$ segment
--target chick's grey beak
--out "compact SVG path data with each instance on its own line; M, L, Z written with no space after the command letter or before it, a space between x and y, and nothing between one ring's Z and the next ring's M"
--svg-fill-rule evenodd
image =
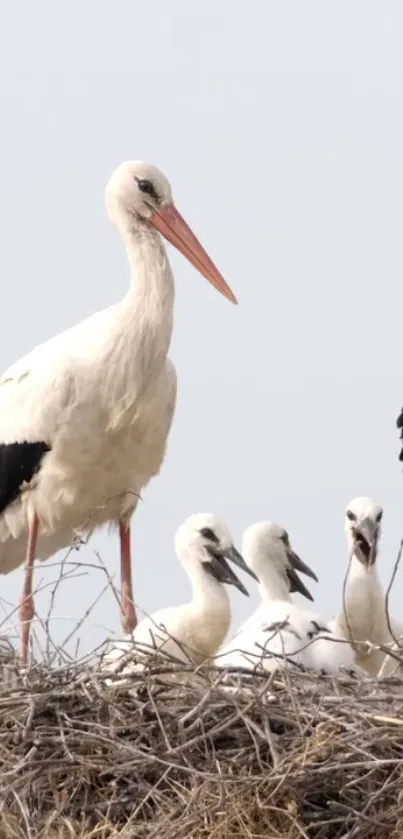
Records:
M207 562L203 563L203 566L207 572L219 582L228 585L233 585L241 591L244 595L249 596L249 594L247 590L232 570L223 555L209 551L211 559Z
M312 579L318 583L318 579L316 575L308 565L304 563L298 555L291 549L288 553L288 559L294 570L304 574Z
M371 546L376 539L378 529L378 525L374 521L369 518L364 518L359 524L356 529L356 533L362 535L367 541Z
M290 585L290 593L297 592L313 602L314 599L298 575L297 571L306 575L318 582L318 579L316 575L301 559L291 548L287 552L287 556L289 561L289 565L287 569L287 575Z
M248 567L244 559L233 545L224 551L224 556L230 561L247 573L256 581L259 582L259 580L255 573Z
M371 565L375 562L377 554L377 547L379 531L379 525L370 518L367 518L362 520L353 532L356 549L356 555L364 565Z
M313 602L314 599L292 566L288 566L286 571L290 586L289 587L289 593L298 592Z

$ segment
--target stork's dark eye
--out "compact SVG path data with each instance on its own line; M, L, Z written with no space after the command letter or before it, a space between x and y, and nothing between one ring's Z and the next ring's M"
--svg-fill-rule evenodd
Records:
M147 194L152 194L153 190L153 186L150 181L142 179L137 179L138 186L141 191Z
M285 546L289 547L289 537L287 532L285 531L284 531L280 538L282 542L283 542Z
M380 523L381 520L383 515L383 511L381 510L378 514L376 518L376 522L379 523Z
M210 540L216 544L220 543L218 538L212 529L205 527L200 530L200 534L204 537L203 538Z
M139 188L144 194L148 195L154 199L158 203L160 199L158 195L152 182L146 179L142 179L135 177L136 182Z
M347 518L351 521L356 521L356 516L351 510L347 510L347 514L346 512Z

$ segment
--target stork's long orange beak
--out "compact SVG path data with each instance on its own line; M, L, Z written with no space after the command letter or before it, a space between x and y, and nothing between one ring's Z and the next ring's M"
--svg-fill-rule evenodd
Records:
M164 237L181 252L196 269L219 291L228 299L235 304L238 302L234 294L204 249L174 205L170 204L155 210L149 221L158 231Z

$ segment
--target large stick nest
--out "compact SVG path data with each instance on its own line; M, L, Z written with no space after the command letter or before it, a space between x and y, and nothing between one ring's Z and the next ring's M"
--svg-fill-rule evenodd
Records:
M0 839L26 839L66 837L106 837L171 839L209 837L270 837L317 839L392 839L403 836L403 683L395 679L384 680L347 676L337 680L292 672L246 679L242 674L227 676L213 669L199 669L167 663L145 674L132 675L128 684L110 683L97 666L79 664L56 668L35 664L28 673L18 673L16 665L4 663L0 693Z

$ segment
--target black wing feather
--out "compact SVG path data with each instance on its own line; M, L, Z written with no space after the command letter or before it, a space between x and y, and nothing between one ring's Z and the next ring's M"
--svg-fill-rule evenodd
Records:
M50 451L50 447L44 442L27 442L25 441L8 444L0 444L0 514L4 511L8 505L12 503L18 496L24 483L28 484L39 470L41 465L42 460L45 454Z

